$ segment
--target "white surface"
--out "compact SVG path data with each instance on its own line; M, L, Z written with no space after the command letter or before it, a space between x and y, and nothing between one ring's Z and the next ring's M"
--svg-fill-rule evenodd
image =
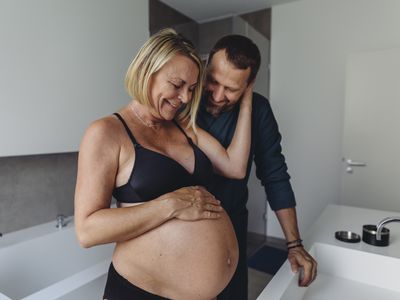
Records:
M309 287L303 288L297 287L298 275L293 275L287 260L257 299L261 300L312 299L339 299L337 290L333 298L328 297L335 289L340 287L340 293L347 294L343 299L354 299L373 300L377 299L374 295L386 295L382 299L400 299L400 288L398 284L398 271L400 267L400 226L396 222L386 225L390 230L390 245L386 247L379 247L370 245L363 242L352 244L339 241L334 238L334 233L339 230L348 230L362 235L362 226L366 224L376 224L385 217L396 214L395 212L374 210L345 206L329 205L314 224L305 239L305 247L310 250L310 244L315 247L310 251L315 257L319 265L318 273L323 275ZM363 287L361 292L353 289ZM328 298L322 298L322 293Z
M12 300L4 295L5 294L0 293L0 300Z
M0 0L0 39L1 43L0 56L0 156L9 156L77 151L84 132L90 122L100 117L111 114L130 100L124 89L124 77L131 60L148 36L148 1L133 1L125 0L115 1L79 0L63 1L41 0Z
M398 183L400 171L400 139L396 138L400 124L399 114L400 110L400 48L387 50L359 53L350 56L346 67L346 100L343 154L345 158L367 163L365 167L352 167L353 173L346 172L346 165L343 161L342 176L342 189L341 204L377 209L400 211L400 187Z
M71 292L59 298L56 299L58 300L81 300L98 299L102 299L107 279L107 274L104 274L104 275Z
M281 298L283 300L311 299L328 300L339 299L339 298L356 300L377 299L378 294L386 300L392 300L400 299L400 288L398 285L398 280L397 271L400 267L400 259L374 254L359 251L325 244L316 243L311 248L310 253L318 262L318 276L314 283L308 288L304 288L298 287L296 275L293 277Z
M94 281L98 278L105 275L107 272L111 262L111 257L101 262L94 265L69 277L58 282L35 293L23 298L22 300L41 300L45 299L50 300L57 299L70 293ZM100 289L104 289L103 285Z
M339 203L341 182L345 84L345 67L347 56L352 53L357 52L381 50L400 46L400 0L303 0L272 7L271 68L271 84L270 89L271 101L283 138L283 149L286 156L298 205L297 210L301 232L306 232L320 214L326 205L332 203ZM268 218L268 235L273 236L281 236L281 230L276 218ZM385 115L377 114L375 120L384 119ZM384 146L390 144L389 139Z
M314 285L305 291L304 295L296 289L296 291L286 291L281 300L332 300L343 299L360 300L374 299L394 300L398 300L400 296L400 293L386 289L372 286L354 281L345 279L327 274L323 273L319 275L319 276Z
M72 221L66 228L60 230L55 227L55 221L12 233L6 234L0 239L0 292L13 299L44 299L48 300L55 299L72 291L91 281L95 280L106 273L110 262L113 249L113 244L98 246L88 249L81 248L77 241Z

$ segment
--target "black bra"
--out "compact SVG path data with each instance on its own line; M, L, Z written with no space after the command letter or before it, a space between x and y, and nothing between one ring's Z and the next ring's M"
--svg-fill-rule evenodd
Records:
M132 133L123 118L117 112L115 114L124 126L132 142L135 149L135 162L127 183L119 187L114 188L113 193L114 198L119 202L134 203L149 201L169 192L173 191L186 186L199 185L205 185L211 177L213 170L211 162L208 158L193 142L186 134L182 128L174 121L176 125L186 137L194 152L195 165L193 174L189 173L181 164L169 157L160 153L148 149L138 144Z

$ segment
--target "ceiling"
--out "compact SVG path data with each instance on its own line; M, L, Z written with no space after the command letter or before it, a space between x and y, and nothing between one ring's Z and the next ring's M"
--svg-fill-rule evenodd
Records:
M295 1L296 0L196 0L198 1L192 0L191 1L185 0L159 0L162 2L173 8L183 14L199 23L202 23L226 17L234 16L263 9L279 4Z

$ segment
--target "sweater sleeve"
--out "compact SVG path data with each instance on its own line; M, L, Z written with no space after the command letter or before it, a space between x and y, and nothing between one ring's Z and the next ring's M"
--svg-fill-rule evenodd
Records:
M253 123L254 129L253 133L254 145L254 159L256 166L256 174L264 187L269 204L274 211L285 208L293 207L296 205L294 193L292 189L285 159L282 153L281 142L281 136L279 132L278 125L274 116L268 100L262 96L255 93L253 99L253 104L254 118Z

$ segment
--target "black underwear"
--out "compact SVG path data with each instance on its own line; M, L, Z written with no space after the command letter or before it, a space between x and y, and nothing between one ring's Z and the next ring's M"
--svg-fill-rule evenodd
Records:
M108 273L103 299L112 300L168 300L170 299L153 294L138 287L129 282L129 281L120 275L115 269L112 263L111 264Z

